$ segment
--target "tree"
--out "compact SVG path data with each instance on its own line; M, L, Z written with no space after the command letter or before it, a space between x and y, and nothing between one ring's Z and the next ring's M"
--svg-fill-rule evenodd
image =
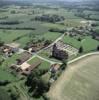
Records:
M97 51L99 51L99 44L97 47Z
M18 100L19 96L19 93L15 92L15 94L12 90L11 92L11 96L10 94L11 100Z
M79 53L82 53L83 52L83 48L82 45L79 49Z
M4 43L0 38L0 47L4 45Z
M13 10L12 9L11 14L15 14L16 12L17 11Z
M41 96L46 92L49 90L50 85L46 82L43 80L42 81L41 75L44 74L44 71L36 69L27 77L26 85L30 87L29 92L32 93L33 93L33 97L36 97L37 98Z
M96 36L94 35L93 34L92 39L96 39Z
M65 70L67 66L67 61L68 60L64 59L62 60L62 64L60 68L63 70Z
M50 40L46 40L44 44L44 46L47 46L53 42Z
M81 38L79 36L78 41L81 41Z
M36 81L36 88L34 93L33 94L34 97L38 97L43 95L43 94L49 90L49 84L45 82L40 78Z

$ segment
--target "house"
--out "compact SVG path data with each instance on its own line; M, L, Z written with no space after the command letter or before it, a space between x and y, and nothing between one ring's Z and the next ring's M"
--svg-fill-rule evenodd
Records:
M19 50L19 48L20 44L16 43L9 43L11 44L6 44L4 45L12 50L12 52L18 52Z
M29 67L22 71L22 74L25 75L29 75L31 72L32 71L36 68L41 64L41 60L40 62L34 62L36 63L29 66Z
M58 49L56 44L53 45L52 56L60 60L67 59L68 59L68 53L66 51L59 49Z
M50 69L50 72L55 73L59 70L60 66L60 64L53 64Z
M15 64L11 66L11 69L16 71L18 73L23 75L27 75L26 76L30 74L32 72L30 71L34 71L32 70L36 68L41 64L41 61L37 62L39 61L36 62L32 64L28 64L30 63L25 62L20 65L15 65Z

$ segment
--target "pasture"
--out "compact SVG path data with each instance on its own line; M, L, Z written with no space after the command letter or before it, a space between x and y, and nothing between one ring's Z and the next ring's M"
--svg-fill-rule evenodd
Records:
M99 41L92 39L92 37L90 36L86 36L81 40L83 41L78 41L76 38L68 36L65 36L63 40L63 42L68 44L78 49L81 47L79 46L82 46L84 50L84 52L88 52L93 50L97 50L96 49L99 44Z

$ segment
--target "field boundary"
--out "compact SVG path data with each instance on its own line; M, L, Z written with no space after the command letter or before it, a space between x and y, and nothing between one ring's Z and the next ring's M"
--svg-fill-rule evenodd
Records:
M68 62L68 64L71 64L77 61L82 59L83 58L94 55L99 55L99 52L91 52L93 53L88 53L76 58Z

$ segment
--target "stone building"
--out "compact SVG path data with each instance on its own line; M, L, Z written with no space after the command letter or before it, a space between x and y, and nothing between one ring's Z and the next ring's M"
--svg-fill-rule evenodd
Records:
M52 56L60 60L67 59L68 59L68 53L66 51L58 49L57 45L55 43L53 46L52 52Z

